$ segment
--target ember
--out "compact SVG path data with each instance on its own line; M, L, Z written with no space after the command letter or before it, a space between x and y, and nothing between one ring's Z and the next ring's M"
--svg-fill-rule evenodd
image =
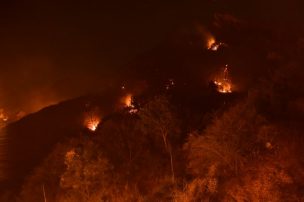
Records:
M169 79L165 85L165 89L168 90L172 89L175 85L174 79Z
M213 43L210 47L209 50L216 51L221 47L226 45L225 44L221 42L217 42Z

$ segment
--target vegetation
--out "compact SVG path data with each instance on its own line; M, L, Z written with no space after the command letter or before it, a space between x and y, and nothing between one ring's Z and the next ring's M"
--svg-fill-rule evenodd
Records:
M290 54L278 51L275 61L269 64L271 71L258 81L245 93L235 93L221 94L211 89L206 90L206 95L200 100L191 102L198 90L185 85L178 90L174 89L174 82L164 91L151 90L140 98L140 102L128 106L112 112L108 117L99 118L92 130L85 129L79 130L74 136L70 135L63 141L59 142L37 167L27 177L19 190L9 191L1 195L0 201L35 202L43 201L52 202L95 202L162 201L185 202L208 201L243 202L286 201L304 201L304 140L303 131L304 107L303 74L301 69L304 63L298 53ZM101 114L93 113L90 120ZM186 99L189 92L190 102Z
M292 121L285 122L274 117L265 117L266 112L262 106L267 104L267 110L276 110L272 99L265 103L264 90L255 89L239 102L227 108L224 112L216 113L203 131L195 130L185 133L182 127L183 118L178 116L168 96L163 95L155 97L144 104L135 115L122 110L98 127L94 133L83 132L79 137L75 137L57 145L43 163L34 170L24 183L16 201L79 201L174 201L178 202L209 201L304 201L304 159L302 154L304 143L304 139L301 132L302 127L297 125L298 119ZM277 92L272 88L268 93L280 97L286 95Z

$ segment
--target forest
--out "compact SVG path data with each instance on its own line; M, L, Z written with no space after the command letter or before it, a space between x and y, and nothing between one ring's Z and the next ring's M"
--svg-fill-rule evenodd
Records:
M67 138L54 146L52 150L34 170L26 178L19 191L18 195L14 194L14 200L27 202L44 201L172 201L180 202L201 201L300 201L304 200L304 194L303 121L304 113L302 91L302 80L293 79L299 76L297 69L299 65L288 66L288 71L283 67L271 75L270 79L262 81L245 94L237 95L232 99L231 94L222 96L216 90L208 93L209 98L225 100L225 104L220 104L211 112L202 113L196 109L191 109L185 104L181 104L175 93L169 91L139 99L142 104L134 111L129 110L136 107L136 98L127 106L115 112L108 119L103 121L93 130L85 129L73 137ZM12 193L6 192L2 197L1 201L8 201ZM88 116L96 116L95 110L86 112Z
M70 75L71 68L66 71L69 76L57 88L65 88L65 83L69 84L69 78L79 86L72 89L73 93L67 90L61 91L72 95L79 90L79 96L73 96L17 118L7 124L9 118L4 115L4 110L0 108L0 202L264 202L304 202L304 68L304 30L298 26L276 25L271 22L244 20L226 12L209 15L208 23L192 20L186 21L153 48L149 48L122 68L115 70L116 78L110 76L113 70L109 67L104 82L99 69L88 75L85 79L81 78L82 71ZM90 88L91 91L84 91L92 78L97 79ZM74 57L72 52L64 65ZM114 33L120 36L124 33Z

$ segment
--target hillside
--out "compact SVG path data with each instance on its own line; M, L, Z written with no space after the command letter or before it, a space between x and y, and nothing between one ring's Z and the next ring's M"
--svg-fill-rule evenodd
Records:
M245 21L228 14L217 13L211 24L204 26L198 23L187 25L174 32L158 46L142 54L121 69L119 85L115 85L103 92L71 99L43 109L8 125L3 129L5 136L1 163L5 177L1 182L3 201L31 202L40 201L78 202L113 201L173 201L177 202L208 201L300 201L304 199L303 119L304 115L303 99L304 94L302 81L304 77L302 67L304 63L301 53L303 49L301 34L283 33L277 28L268 28Z

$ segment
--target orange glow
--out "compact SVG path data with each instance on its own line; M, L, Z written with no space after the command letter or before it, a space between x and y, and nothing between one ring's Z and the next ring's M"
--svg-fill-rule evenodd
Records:
M134 107L132 104L132 95L131 94L127 94L123 99L124 106L127 107Z
M207 49L209 49L209 50L213 48L213 47L216 42L215 38L213 36L209 36L209 38L207 40Z
M214 37L211 35L210 35L207 40L207 44L206 45L208 50L215 51L216 51L221 47L227 46L227 44L220 42L216 41L215 37Z
M224 82L220 82L215 80L214 83L217 87L218 92L223 93L230 93L232 92L232 88L230 83L225 81Z
M92 115L88 117L87 117L85 121L85 124L86 128L90 130L91 131L96 131L97 128L101 121L100 117L96 115Z
M8 123L9 119L8 115L5 113L4 109L0 109L0 129L4 128Z
M213 82L216 86L217 87L217 91L221 93L231 93L232 91L232 84L230 78L229 80L228 69L228 65L226 65L222 74L213 80Z
M208 50L217 51L220 47L227 46L226 44L221 42L216 42L215 40L212 40L208 41Z
M0 120L4 122L8 121L8 119L9 119L7 114L5 113L4 109L0 109Z
M132 94L128 94L122 98L122 103L125 108L127 108L130 114L133 114L138 112L138 109L136 109L133 103L133 98Z
M214 43L213 45L212 43L211 50L216 51L217 51L220 46L220 44L216 43Z
M76 155L76 153L74 149L71 150L67 152L66 153L65 158L65 162L68 164L71 162Z

